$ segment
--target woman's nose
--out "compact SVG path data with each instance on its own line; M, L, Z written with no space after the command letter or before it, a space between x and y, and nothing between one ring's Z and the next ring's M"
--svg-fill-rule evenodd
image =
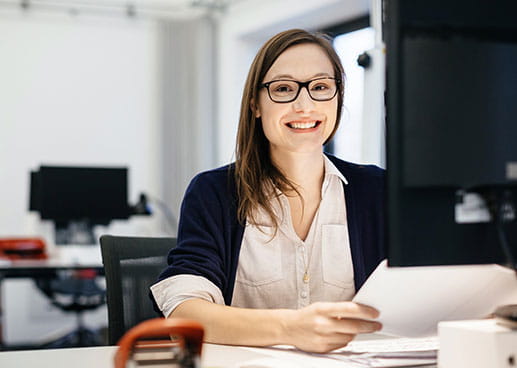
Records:
M293 109L297 112L309 112L313 111L315 105L314 102L310 96L308 92L307 88L302 88L297 98L296 99L293 103Z

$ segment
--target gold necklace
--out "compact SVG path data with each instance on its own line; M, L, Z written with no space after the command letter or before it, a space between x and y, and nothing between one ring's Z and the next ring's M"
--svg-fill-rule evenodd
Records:
M305 284L309 283L310 278L309 277L307 270L306 268L304 275L303 276L303 281Z
M308 259L306 259L306 247L304 242L303 248L304 246L303 254L304 268L304 272L303 277L302 279L303 283L308 284L310 280L309 272L310 260L311 260L314 246L314 243L312 246L311 251L308 257Z
M310 280L309 269L311 260L315 245L313 241L308 258L306 256L306 248L307 250L306 244L303 240L303 253L304 269L304 273L302 279L302 280L304 284L308 284ZM319 215L319 207L314 216L310 227L306 237L305 240L307 240L311 234L314 223L317 223Z
M310 262L312 255L315 244L312 244L311 250L307 260L306 253L306 246L304 240L303 242L294 229L294 226L292 222L292 218L289 216L290 225L293 233L302 242L303 246L303 251L304 271L303 275L302 280L304 284L308 284L310 280L309 270ZM308 240L307 239L311 233L314 224L317 220L319 216L319 204L318 207L310 225L309 231L304 239ZM287 203L288 213L290 213L290 206L288 200ZM320 200L321 203L321 197Z

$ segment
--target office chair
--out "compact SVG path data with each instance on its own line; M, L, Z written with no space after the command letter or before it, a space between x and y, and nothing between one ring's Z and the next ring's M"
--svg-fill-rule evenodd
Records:
M71 270L66 272L50 271L48 275L40 276L34 276L33 280L38 288L51 302L55 306L62 311L75 313L77 321L77 327L71 332L55 340L42 344L40 348L53 348L102 345L101 339L97 333L86 328L83 321L83 312L95 309L105 304L105 291L97 285L95 279L97 275L95 270ZM8 238L0 240L0 257L15 261L22 260L43 260L48 258L46 242L40 238Z
M84 325L83 315L85 311L97 309L106 303L105 290L97 284L96 280L97 276L97 271L93 269L84 269L80 270L70 270L64 273L57 273L55 277L47 277L35 278L34 281L39 290L43 292L53 305L62 311L74 313L76 317L76 329L69 333L55 340L42 344L39 348L53 348L76 347L97 346L105 344L98 332L89 329Z
M110 345L116 344L126 331L144 320L158 317L149 297L149 288L156 280L159 274L167 266L167 253L176 246L176 238L168 238L130 237L103 235L100 239L102 256L105 272L107 291L108 319L108 341Z

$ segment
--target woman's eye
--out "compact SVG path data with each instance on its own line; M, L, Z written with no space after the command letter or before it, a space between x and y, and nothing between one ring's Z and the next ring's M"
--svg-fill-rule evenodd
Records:
M314 86L313 85L312 90L317 91L324 91L330 88L329 87L329 86L325 84L318 84Z
M292 88L288 85L280 85L275 87L274 91L279 93L283 93L292 91Z

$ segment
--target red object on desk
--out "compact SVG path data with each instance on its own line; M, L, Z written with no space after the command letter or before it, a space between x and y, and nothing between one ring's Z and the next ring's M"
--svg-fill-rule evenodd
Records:
M44 241L40 238L7 238L1 239L0 237L0 259L18 260L31 259L47 259L46 246Z
M114 358L114 368L125 368L127 363L131 363L138 362L151 368L154 364L162 366L166 365L176 367L192 367L196 368L200 366L200 358L204 333L204 329L201 324L193 320L178 318L155 318L140 323L129 330L125 333L118 343L118 348ZM159 340L148 340L151 338L162 338ZM162 339L168 337L167 341Z

